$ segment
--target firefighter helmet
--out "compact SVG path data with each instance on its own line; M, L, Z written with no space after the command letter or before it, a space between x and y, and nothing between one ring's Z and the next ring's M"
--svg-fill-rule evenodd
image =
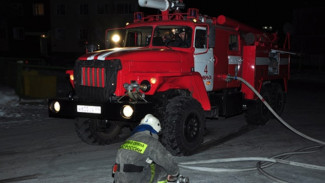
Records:
M160 122L156 117L151 114L148 114L141 120L140 125L143 124L150 125L158 134L161 131L161 127Z

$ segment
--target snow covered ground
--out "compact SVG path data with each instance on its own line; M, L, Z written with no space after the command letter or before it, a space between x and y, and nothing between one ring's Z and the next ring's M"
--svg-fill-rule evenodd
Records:
M46 111L47 110L45 105L47 100L43 99L31 100L21 99L17 96L14 89L7 86L1 86L0 84L0 122L5 123L12 121L26 121L31 120L40 119L47 116Z
M27 100L19 99L12 88L0 86L0 183L10 182L29 183L69 183L73 182L92 183L102 183L112 182L110 171L117 151L121 143L104 146L90 146L80 141L74 131L73 120L63 119L52 119L47 116L46 100ZM207 125L210 130L201 149L195 154L191 156L175 157L178 163L185 162L203 160L245 157L269 157L286 152L291 152L298 149L318 145L292 132L274 119L265 125L258 127L251 127L246 125L243 114L228 119L208 120ZM313 74L309 73L302 75L294 75L289 83L287 104L283 115L283 119L298 130L316 139L325 141L325 98L324 94L325 86L325 74ZM181 168L181 174L190 177L191 183L209 183L220 182L224 183L263 182L276 182L267 178L256 170L241 172L210 172ZM276 164L264 169L270 174L289 182L302 183L323 183L325 179L325 171L280 164ZM287 161L306 163L325 166L325 149L317 149L312 153L290 156ZM221 168L240 168L255 167L256 161L203 164L202 167Z
M19 98L15 93L15 92L12 88L4 86L0 86L0 107L1 105L0 112L0 117L11 117L15 118L22 116L18 113L13 114L7 111L7 109L9 109L17 107L19 104Z

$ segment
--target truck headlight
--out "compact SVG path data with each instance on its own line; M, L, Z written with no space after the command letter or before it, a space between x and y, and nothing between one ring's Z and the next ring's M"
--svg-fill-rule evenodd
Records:
M114 34L112 37L112 41L115 43L118 43L119 42L121 38L118 34Z
M130 119L134 112L133 108L129 105L124 105L122 108L121 113L123 118L128 119Z
M60 103L57 101L53 101L50 106L50 110L53 112L58 113L60 110Z

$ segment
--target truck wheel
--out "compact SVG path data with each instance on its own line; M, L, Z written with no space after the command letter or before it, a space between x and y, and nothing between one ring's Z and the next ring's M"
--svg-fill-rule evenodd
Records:
M188 155L192 154L194 150L198 148L203 141L204 130L205 124L205 119L204 112L202 108L200 103L196 100L190 97L180 96L172 98L168 101L166 106L165 111L162 117L162 134L161 141L170 152L174 155Z
M271 116L271 112L269 110L260 99L255 100L257 101L252 101L247 104L247 109L245 113L245 117L246 121L248 124L259 125L263 125L269 120ZM270 103L271 99L271 88L269 84L263 86L260 93L265 100L272 106L273 104Z
M279 85L281 84L276 83L272 85L273 91L273 95L271 96L275 97L273 99L273 105L272 107L277 114L280 115L283 113L285 105L286 99L286 97L284 92L281 86Z
M93 145L103 145L110 144L117 141L118 140L121 129L121 127L115 123L109 121L105 123L105 120L93 119L78 119L75 123L75 129L77 134L83 142Z

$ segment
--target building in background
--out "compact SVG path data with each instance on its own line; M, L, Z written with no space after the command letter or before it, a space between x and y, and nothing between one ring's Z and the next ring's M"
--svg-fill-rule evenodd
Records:
M93 44L100 48L104 48L105 30L108 28L112 28L124 26L128 22L133 21L134 12L138 10L138 5L136 0L2 0L0 8L0 85L6 85L15 88L16 93L21 97L42 98L66 95L69 91L70 84L67 82L65 70L74 66L74 61L81 55L85 53L85 43Z
M51 10L51 47L53 53L62 53L67 52L72 53L85 52L85 43L93 44L97 47L103 48L104 44L105 30L108 28L112 28L124 26L126 22L129 22L133 20L133 15L138 9L138 2L133 0L57 0L51 0L50 4Z
M68 55L78 56L85 52L85 43L94 44L100 48L104 47L105 29L124 26L126 22L133 21L133 16L134 12L138 11L138 2L133 0L41 0L4 0L1 2L0 13L0 49L1 57L43 57L53 61Z
M48 35L50 28L50 17L49 0L1 0L0 15L0 51L2 56L44 56L48 55L49 51L48 42Z

